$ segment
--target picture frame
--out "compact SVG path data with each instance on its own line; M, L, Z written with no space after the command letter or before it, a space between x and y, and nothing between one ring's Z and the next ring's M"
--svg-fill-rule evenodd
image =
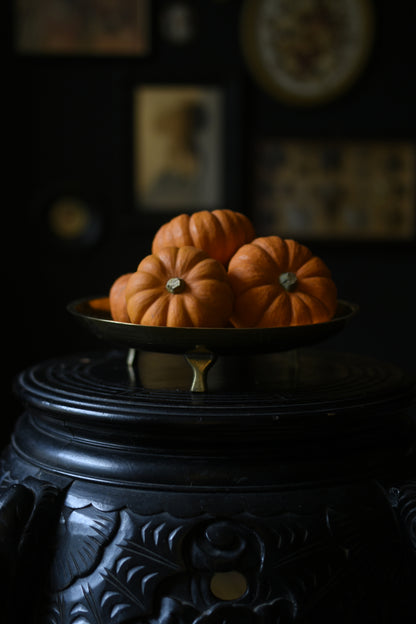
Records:
M416 143L408 140L350 139L338 140L270 138L259 141L256 147L254 183L254 210L256 225L265 235L275 234L300 240L345 241L411 242L415 239L416 219Z
M84 0L80 3L64 0L14 0L14 32L15 48L18 53L28 55L79 56L107 56L116 57L135 56L139 57L148 55L151 50L151 0L112 0L100 3L93 0Z
M353 85L365 68L373 47L375 22L372 0L345 0L341 3L330 0L304 0L296 3L283 0L244 0L241 13L241 38L242 50L249 70L256 81L269 95L290 106L316 106L329 102L343 94Z
M229 190L224 174L230 146L225 137L228 97L226 87L216 83L167 83L160 82L142 84L133 88L133 189L135 211L168 215L207 209L211 210L224 207Z

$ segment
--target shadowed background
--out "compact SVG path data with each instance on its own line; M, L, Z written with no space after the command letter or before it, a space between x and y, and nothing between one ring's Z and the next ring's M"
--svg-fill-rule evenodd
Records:
M2 377L3 410L0 443L5 444L20 408L11 391L12 380L20 370L42 359L103 346L66 312L68 302L85 296L105 294L116 276L133 269L150 250L151 239L161 223L182 211L180 206L167 212L137 205L135 194L136 173L133 166L135 145L134 95L141 85L194 85L224 94L224 121L220 156L224 181L218 207L240 210L256 219L256 150L260 142L278 139L411 141L414 145L416 97L414 54L415 5L409 0L393 4L387 0L375 1L375 37L368 63L359 77L343 95L325 104L304 108L283 103L262 89L249 71L241 51L240 26L241 0L210 0L188 3L152 1L149 17L149 50L147 54L62 55L17 52L13 36L16 20L11 0L7 4L9 70L6 85L6 151L3 242L3 356L7 365ZM330 266L341 297L359 303L360 313L341 334L325 343L324 348L370 354L415 372L414 277L415 241L374 241L300 237ZM171 6L182 4L192 9L192 34L188 40L179 43L167 34L164 17ZM82 232L81 236L72 236L71 229Z

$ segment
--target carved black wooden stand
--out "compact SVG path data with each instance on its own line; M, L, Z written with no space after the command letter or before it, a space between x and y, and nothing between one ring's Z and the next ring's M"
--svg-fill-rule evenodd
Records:
M415 388L414 381L392 366L365 357L304 349L286 354L219 359L210 374L210 391L201 394L188 391L190 370L182 357L142 353L135 368L127 367L125 352L111 351L69 356L40 364L20 374L16 388L25 408L2 460L0 523L3 611L11 624L170 624L401 623L416 621L416 506L415 431L411 404Z

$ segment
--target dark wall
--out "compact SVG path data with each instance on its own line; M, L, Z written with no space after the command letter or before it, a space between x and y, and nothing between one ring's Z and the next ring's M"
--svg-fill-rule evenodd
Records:
M132 87L148 82L191 82L223 85L229 95L228 105L231 122L227 127L226 206L252 214L254 147L256 139L279 136L353 138L415 138L414 26L416 9L412 0L374 2L376 13L376 36L370 62L359 79L345 95L326 105L306 109L287 106L266 94L250 77L242 56L239 35L240 0L205 0L191 4L197 6L197 37L187 46L173 46L161 38L157 16L167 2L153 1L153 46L148 58L61 58L17 55L13 50L12 27L7 42L11 62L5 98L9 108L5 123L8 138L6 178L3 276L6 284L3 308L3 327L7 368L2 393L7 407L2 424L5 440L20 408L11 393L12 379L19 370L43 358L101 346L66 313L66 304L73 299L106 292L115 276L133 267L149 251L151 238L163 218L134 212L132 188ZM342 334L326 343L326 347L371 354L415 371L414 277L415 251L414 244L334 244L315 242L313 248L331 267L341 297L360 303L361 311ZM66 246L52 238L45 217L50 201L63 194L74 194L87 200L96 211L101 230L94 244ZM14 20L10 2L8 18L11 26Z

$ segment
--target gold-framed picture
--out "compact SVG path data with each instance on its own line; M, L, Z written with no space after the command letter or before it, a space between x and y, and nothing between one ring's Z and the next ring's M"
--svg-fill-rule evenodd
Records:
M151 31L150 0L107 0L103 2L95 0L14 0L14 35L16 51L22 54L32 55L83 56L143 56L149 54L151 47Z
M415 236L416 176L416 146L414 142L405 140L333 140L285 139L263 139L257 144L256 155L254 212L257 228L264 233L303 239L316 239L342 241L413 241Z
M292 105L308 106L319 105L335 98L347 90L355 81L365 66L372 48L374 33L374 18L371 0L344 0L340 2L333 0L244 0L241 16L241 34L242 48L248 67L254 78L263 89L276 99Z
M218 86L191 84L145 84L133 89L133 115L134 149L133 168L135 205L137 209L158 213L221 208L224 197L223 163L224 159L224 91Z

